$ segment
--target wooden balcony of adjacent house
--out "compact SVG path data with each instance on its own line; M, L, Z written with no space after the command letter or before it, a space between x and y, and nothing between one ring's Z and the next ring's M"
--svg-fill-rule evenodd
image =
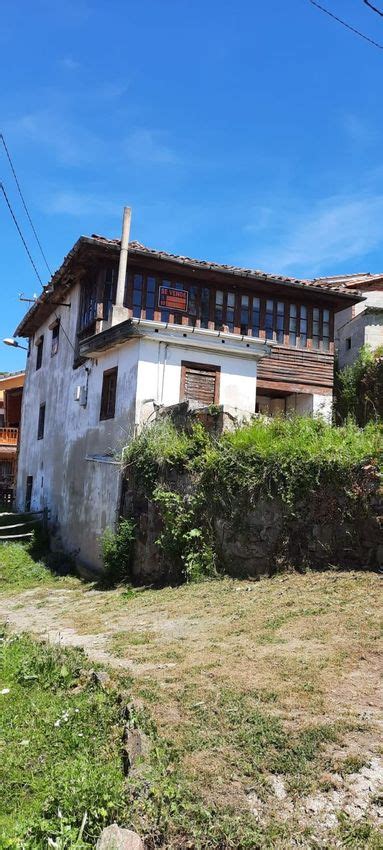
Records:
M4 446L7 447L12 447L16 448L18 444L18 439L19 429L11 427L0 427L0 447Z

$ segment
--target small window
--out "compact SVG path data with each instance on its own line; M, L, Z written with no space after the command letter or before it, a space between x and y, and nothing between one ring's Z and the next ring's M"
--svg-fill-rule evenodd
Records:
M45 403L40 405L39 413L38 426L38 431L37 438L38 440L43 439L44 435L45 421L45 413L46 407Z
M25 509L26 512L29 512L31 508L32 495L33 483L33 476L27 476L26 485Z
M60 320L57 320L57 321L53 327L52 332L51 357L52 356L56 355L58 350L59 344L60 322Z
M181 361L181 385L180 400L193 400L205 405L219 404L220 367L216 366Z
M103 381L100 414L100 420L104 420L114 418L115 412L117 377L117 367L104 372L103 377Z
M36 366L36 371L40 369L42 364L43 350L43 346L44 338L45 337L41 336L37 344Z
M350 350L352 346L352 341L351 337L347 337L345 342L346 344L346 350Z

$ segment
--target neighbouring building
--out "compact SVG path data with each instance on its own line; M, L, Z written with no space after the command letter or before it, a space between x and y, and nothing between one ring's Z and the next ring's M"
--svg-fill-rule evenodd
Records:
M100 565L100 538L105 527L114 525L120 509L120 470L118 454L144 422L154 417L156 409L186 399L201 405L221 405L238 418L246 418L259 411L273 414L294 411L331 417L333 377L335 313L360 301L361 295L332 283L301 280L187 258L147 248L137 242L127 243L125 229L122 242L98 236L80 238L16 330L16 335L30 338L22 416L22 438L19 453L17 507L49 508L52 533L84 564Z
M362 346L369 345L373 351L383 345L383 274L375 274L365 273L319 279L342 286L349 292L357 291L363 293L365 300L347 306L335 314L335 345L340 369L353 363L357 357Z
M0 505L11 506L14 500L16 481L17 458L20 427L23 387L24 383L24 371L10 374L3 373L0 377Z

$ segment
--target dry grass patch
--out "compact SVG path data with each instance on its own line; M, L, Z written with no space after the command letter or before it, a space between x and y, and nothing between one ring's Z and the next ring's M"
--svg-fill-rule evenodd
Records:
M379 577L371 573L345 573L291 574L257 582L225 580L196 585L141 591L119 589L102 593L79 584L63 592L50 586L44 599L40 590L10 594L4 603L14 627L28 629L37 634L61 633L61 640L84 646L92 658L133 673L132 690L137 702L151 714L160 735L175 748L178 768L192 795L202 797L206 806L232 807L265 824L275 818L286 826L287 835L301 835L303 846L378 847L374 831L363 825L366 818L375 823L379 756L378 725L381 708L378 623L380 618ZM258 846L291 847L290 838L277 836L274 844ZM363 782L374 790L364 796L358 793ZM344 811L344 819L338 825L338 813ZM352 808L352 798L359 800L358 808ZM310 843L314 833L319 844Z

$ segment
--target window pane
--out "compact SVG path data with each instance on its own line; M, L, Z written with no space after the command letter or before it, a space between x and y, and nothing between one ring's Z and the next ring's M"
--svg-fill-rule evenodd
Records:
M297 331L297 305L290 305L289 316L289 343L294 346L296 345Z
M274 302L271 300L267 300L266 305L265 325L266 331L266 339L273 339L273 326L274 306Z
M220 330L223 325L223 291L217 291L215 299L215 329Z
M283 302L277 302L277 321L276 336L276 340L280 343L284 343L284 316L285 306Z
M235 294L230 292L227 295L226 323L228 327L230 332L234 332L235 308Z
M308 326L307 315L307 307L301 304L300 311L300 337L299 344L301 348L307 347L307 330Z
M141 274L135 274L133 278L133 316L137 318L141 317L142 296L143 280Z
M197 313L197 286L189 286L188 307L188 312L190 317L195 317Z
M202 288L201 295L201 327L208 328L209 317L210 303L210 290L207 288Z
M240 326L241 334L245 335L248 333L249 311L249 298L246 294L241 297L241 311Z
M259 336L260 318L260 298L253 298L252 305L252 332L253 336Z
M161 321L164 322L169 322L169 315L170 311L167 309L162 309L161 312ZM171 285L170 281L166 280L162 280L161 282L161 286L167 287L171 287Z

